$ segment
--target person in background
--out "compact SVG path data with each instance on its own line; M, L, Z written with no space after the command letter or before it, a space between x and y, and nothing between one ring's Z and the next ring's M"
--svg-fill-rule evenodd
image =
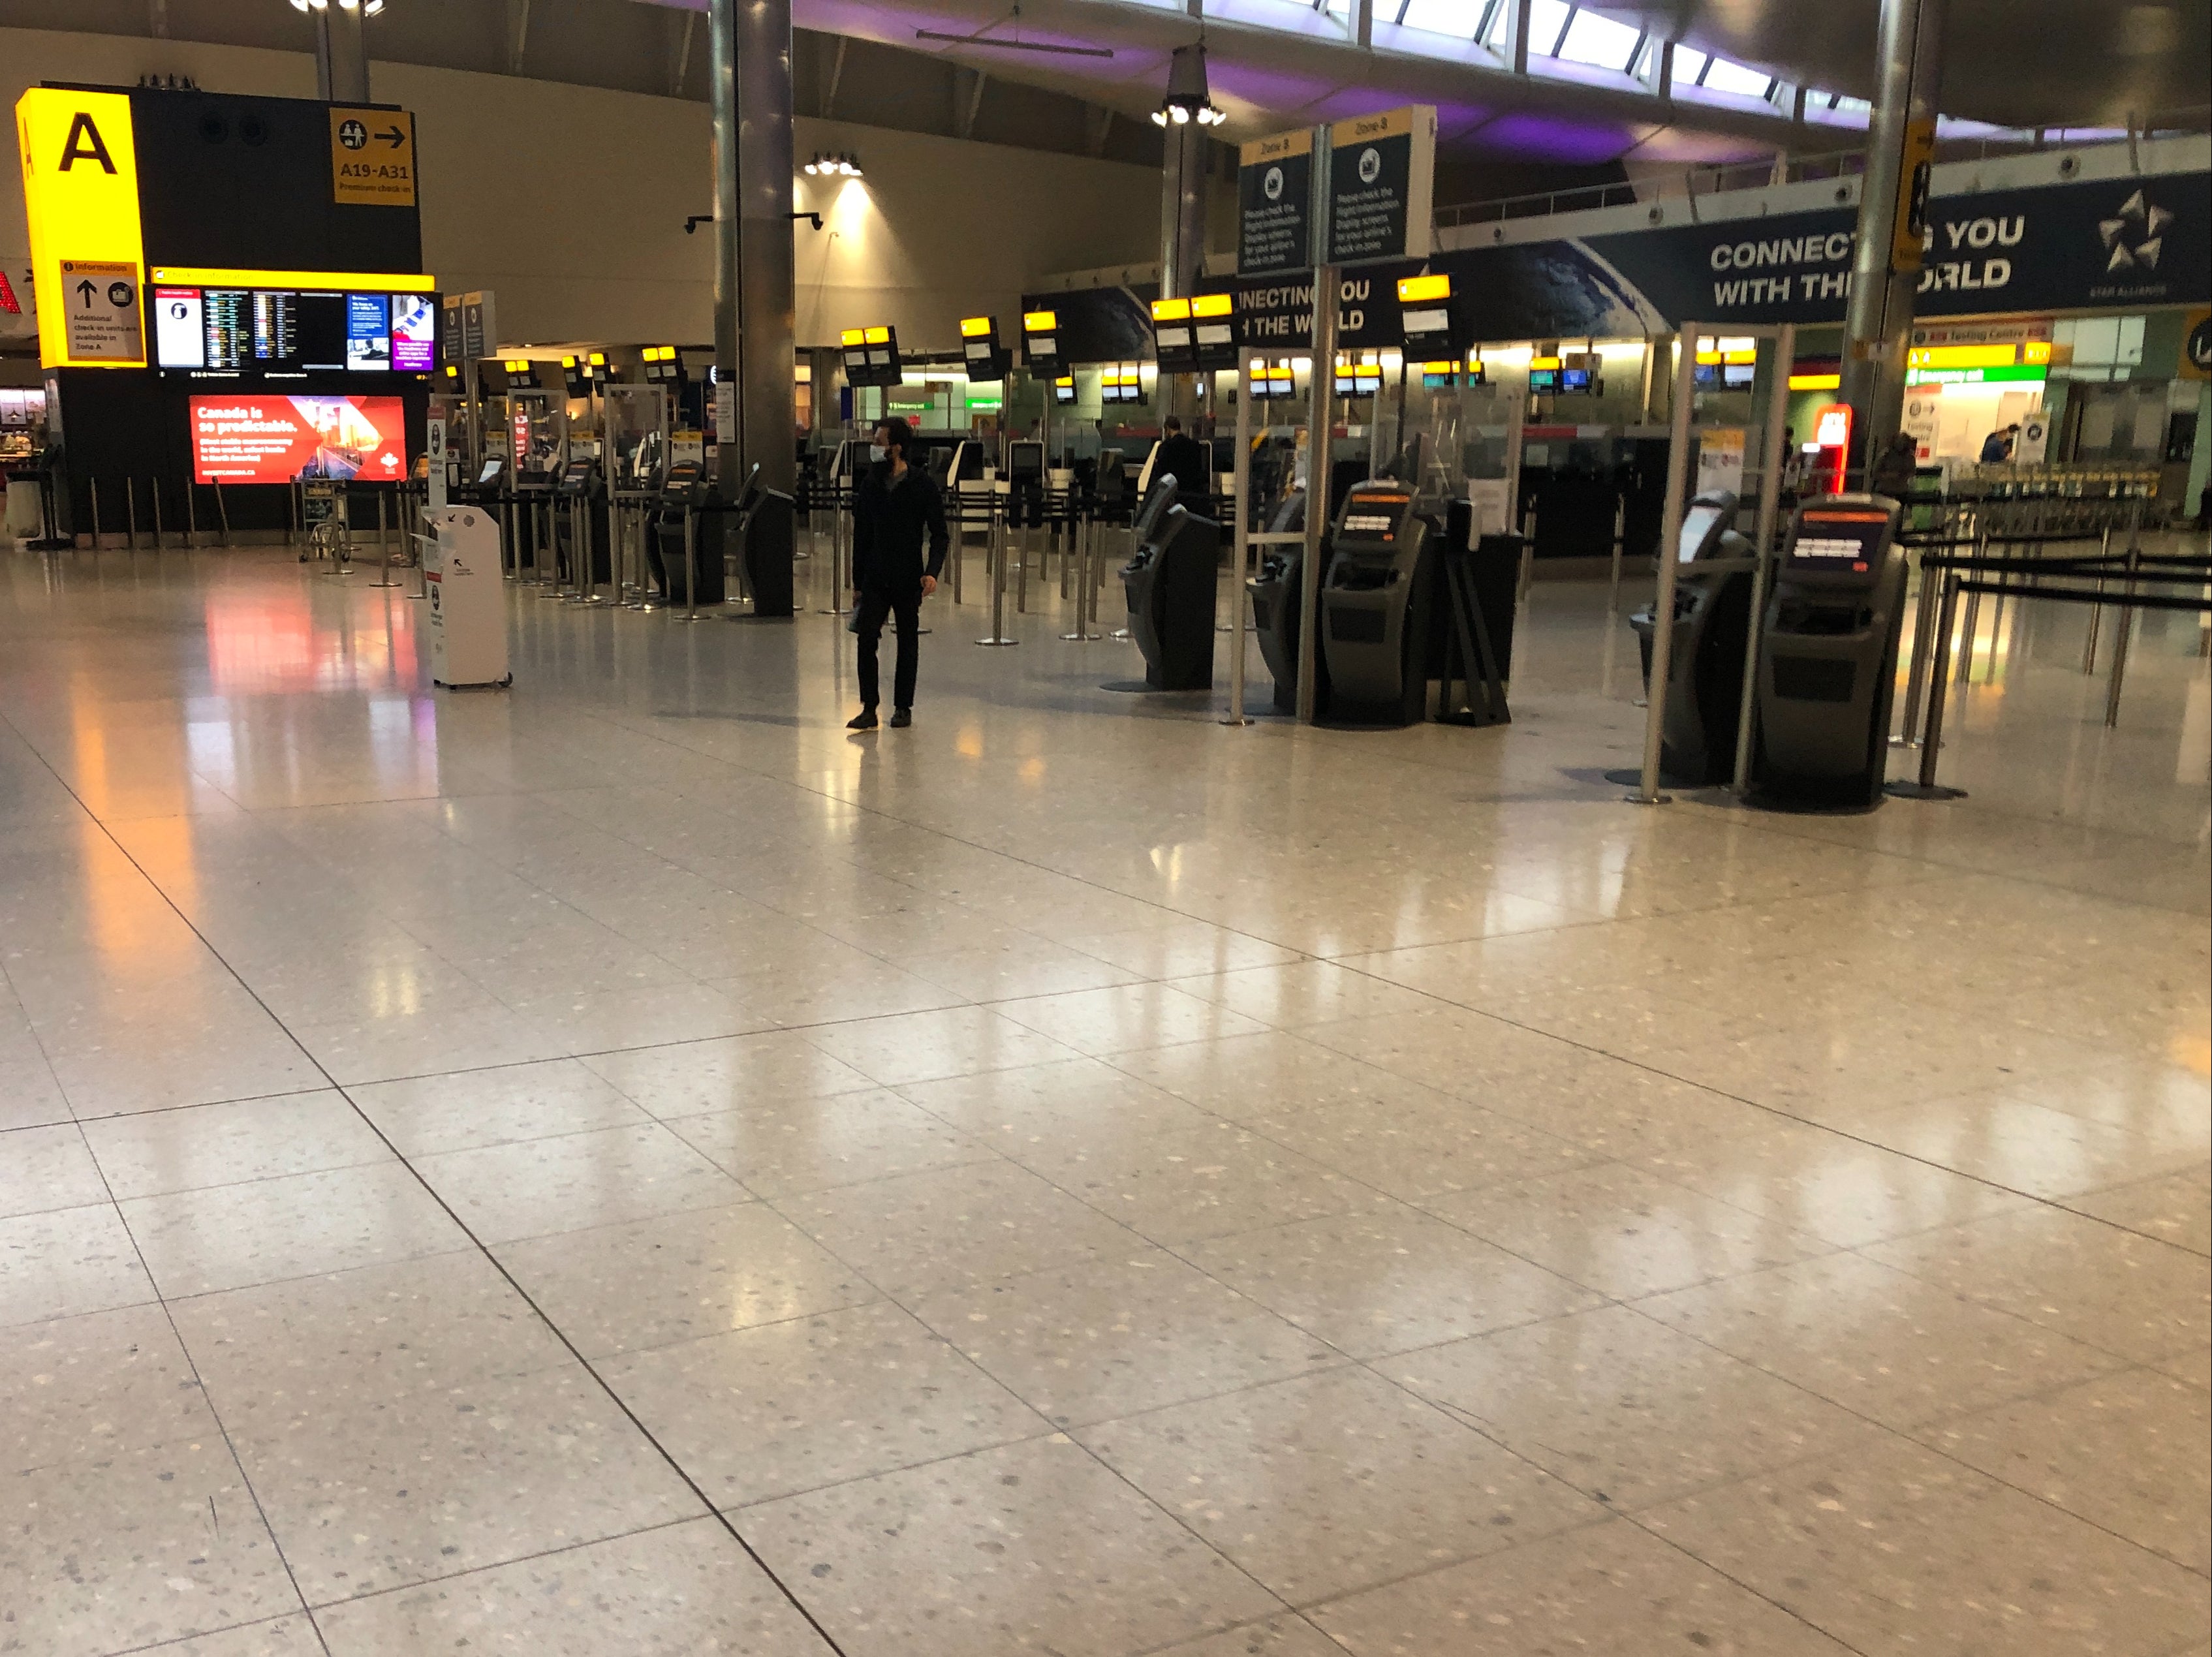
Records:
M1903 501L1909 493L1917 469L1917 441L1910 433L1897 433L1871 470L1869 481L1871 492Z
M2011 456L2021 428L2015 423L1993 431L1985 438L1979 452L1978 460L1981 464L1999 464L2007 462Z
M1210 494L1212 483L1206 446L1185 434L1179 416L1169 416L1164 423L1162 439L1151 476L1155 487L1164 476L1172 475L1176 480L1180 495L1187 500Z
M860 731L877 728L879 697L878 643L884 620L896 616L898 646L891 726L909 726L917 678L920 606L934 592L950 549L942 497L924 470L908 464L913 446L912 428L902 416L884 419L875 430L869 470L859 483L854 498L854 584L858 597L852 630L858 635L859 686L863 707L847 728Z

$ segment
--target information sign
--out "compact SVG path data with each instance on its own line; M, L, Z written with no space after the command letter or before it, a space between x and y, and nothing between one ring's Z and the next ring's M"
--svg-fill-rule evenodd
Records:
M60 264L69 358L72 362L136 364L144 362L144 340L137 266L129 263L64 259Z
M417 202L413 116L406 112L332 106L329 111L333 199L337 203L413 208Z
M1371 260L1427 257L1431 248L1437 118L1433 106L1412 106L1377 115L1337 122L1330 127L1330 191L1328 262L1340 264Z
M1238 176L1239 198L1238 272L1243 276L1273 274L1312 268L1311 176L1313 138L1310 129L1270 137L1241 146Z

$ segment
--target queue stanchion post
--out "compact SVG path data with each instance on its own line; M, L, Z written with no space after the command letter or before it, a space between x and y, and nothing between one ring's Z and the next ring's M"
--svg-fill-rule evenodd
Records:
M1246 615L1250 598L1247 565L1250 549L1249 473L1249 396L1240 395L1237 399L1231 509L1234 513L1230 603L1231 634L1229 713L1223 724L1239 727L1254 723L1245 713L1246 680ZM1237 367L1238 386L1249 385L1249 359L1240 350Z
M183 494L186 508L186 547L189 551L197 551L196 495L194 483L188 473ZM290 494L288 489L288 518L286 543L288 547L294 544L290 513Z
M399 585L391 578L386 502L385 495L380 489L377 494L379 574L376 580L368 585L374 587L388 588Z
M1914 614L1912 649L1908 662L1905 700L1900 733L1890 738L1890 746L1910 748L1918 745L1919 713L1924 699L1939 584L1933 577L1923 553L1914 561L1918 567L1920 580Z
M2095 659L2099 645L2103 605L2097 604L2090 605L2087 624L2081 672L2084 677L2094 676ZM2109 559L2112 537L2111 526L2106 525L2100 535L2100 559ZM2105 579L2100 574L2096 581L2096 590L2100 596L2105 590Z
M1000 514L994 497L988 501L988 529L987 539L987 581L991 592L992 620L990 635L975 641L980 646L997 647L1012 646L1018 641L1006 635L1004 622L1006 575L1005 536Z
M2142 500L2137 496L2135 505L2135 522L2130 525L2130 545L2126 556L2127 579L2123 588L2123 601L2116 623L2104 721L2107 729L2116 729L2123 686L2133 629L2137 588L2135 574L2141 555L2138 537Z
M1951 645L1961 582L1958 572L1946 565L1929 674L1925 728L1922 736L1922 750L1917 780L1910 783L1895 782L1886 785L1886 792L1906 798L1940 800L1964 798L1966 791L1938 785L1936 780L1950 678Z
M153 519L154 549L158 553L165 550L165 537L159 478L157 475L149 478Z
M684 545L687 583L685 614L680 618L686 622L696 622L702 619L698 609L699 567L698 559L698 535L699 513L686 507L684 523Z
M137 525L135 479L126 475L125 483L126 510L126 549L134 554L137 550L136 541Z

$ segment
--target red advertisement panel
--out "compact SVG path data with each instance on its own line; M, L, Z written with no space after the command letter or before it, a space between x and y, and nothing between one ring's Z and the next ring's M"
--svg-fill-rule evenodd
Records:
M378 482L396 481L406 476L403 404L398 397L274 396L251 394L197 396L189 399L195 479L198 483L283 483L301 476Z

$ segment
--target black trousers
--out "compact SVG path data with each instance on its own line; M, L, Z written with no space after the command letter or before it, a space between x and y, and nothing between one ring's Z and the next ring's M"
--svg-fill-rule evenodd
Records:
M866 588L859 595L857 620L859 685L862 706L874 709L879 703L878 642L885 619L896 616L897 650L894 689L894 707L908 708L914 705L917 671L919 621L922 595L918 587L898 594Z

